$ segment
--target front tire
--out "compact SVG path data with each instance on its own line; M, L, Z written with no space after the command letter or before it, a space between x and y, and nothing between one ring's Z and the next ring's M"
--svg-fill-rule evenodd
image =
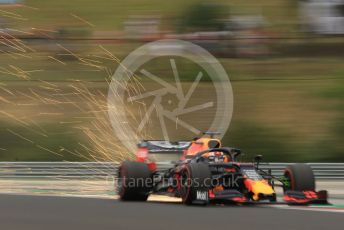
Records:
M284 186L285 191L289 190L300 191L315 191L315 178L312 170L310 166L305 164L296 164L288 166L285 170L284 175L284 176L287 181L288 181L289 185L290 186Z
M145 163L130 161L124 161L120 166L118 172L118 184L117 182L118 193L120 200L125 201L145 201L148 199L149 193L151 189L152 184L152 180L151 173L148 167Z
M180 192L183 203L189 205L194 203L197 199L197 192L201 192L206 195L206 199L199 202L202 204L208 204L208 191L210 187L211 181L211 173L207 164L203 163L193 163L191 164L187 164L185 168L181 172L181 176L180 180L181 188Z

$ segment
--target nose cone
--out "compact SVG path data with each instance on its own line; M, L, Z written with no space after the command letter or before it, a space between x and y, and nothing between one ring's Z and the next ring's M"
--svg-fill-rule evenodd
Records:
M275 194L275 192L273 188L264 180L258 181L254 181L250 180L247 187L253 194L253 199L255 200L259 200L259 196L262 195L264 196L262 197L267 197Z

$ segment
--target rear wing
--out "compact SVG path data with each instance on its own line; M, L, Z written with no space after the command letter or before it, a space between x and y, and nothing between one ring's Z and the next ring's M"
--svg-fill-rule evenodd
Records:
M148 150L148 152L155 153L157 152L162 153L184 153L182 152L186 149L188 149L192 142L190 141L182 141L172 142L164 140L145 140L138 144L139 149L140 148L147 148Z

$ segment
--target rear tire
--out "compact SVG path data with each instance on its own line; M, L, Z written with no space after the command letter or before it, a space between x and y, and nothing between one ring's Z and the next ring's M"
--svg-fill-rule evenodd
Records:
M197 201L197 191L206 192L206 195L208 195L208 191L210 187L211 179L211 173L207 164L201 163L193 163L186 165L186 166L184 170L182 170L181 175L181 190L180 192L182 200L183 203L188 205L193 204L196 199ZM205 201L204 200L203 204L207 204L209 202Z
M288 166L285 170L284 175L286 179L290 181L290 186L288 187L284 186L285 191L289 190L300 191L315 191L315 178L312 170L310 166L305 164L296 164Z
M125 201L146 201L148 197L151 190L152 184L152 180L151 173L148 167L145 163L130 161L124 161L120 166L118 172L118 184L117 182L118 193L120 200Z

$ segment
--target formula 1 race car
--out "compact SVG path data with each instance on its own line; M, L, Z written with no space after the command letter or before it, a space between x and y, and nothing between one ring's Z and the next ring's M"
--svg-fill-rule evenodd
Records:
M262 155L257 155L252 163L237 162L237 158L241 153L240 149L223 147L219 139L214 138L215 133L206 133L207 137L196 138L192 141L171 142L167 141L142 141L138 146L137 157L136 161L123 161L119 168L117 186L120 199L125 200L146 201L150 194L162 194L181 198L184 204L233 203L277 203L275 187L280 185L283 189L285 203L303 205L314 203L327 203L327 191L315 191L315 179L311 168L305 164L296 164L286 167L282 176L273 176L270 169L265 171L259 168ZM157 169L157 162L165 167Z

